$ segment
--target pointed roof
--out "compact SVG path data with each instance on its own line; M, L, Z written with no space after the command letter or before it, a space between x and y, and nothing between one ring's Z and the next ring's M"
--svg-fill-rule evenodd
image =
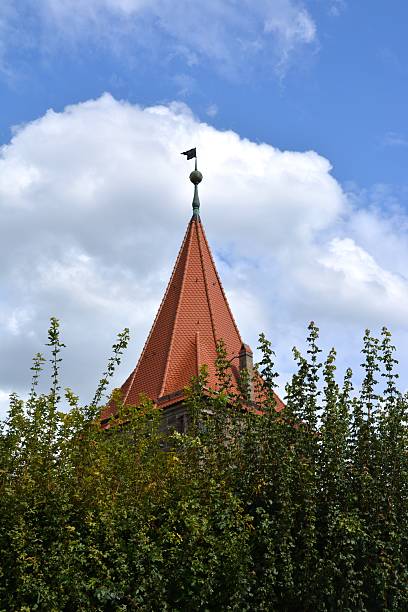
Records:
M141 393L145 394L157 404L164 407L182 400L183 390L190 382L193 375L198 375L200 367L205 363L209 368L209 384L215 384L215 374L216 344L220 339L224 341L229 359L237 358L243 343L229 306L215 266L199 215L194 214L189 224L168 285L163 299L136 367L122 387L124 404L137 404ZM233 378L238 378L238 360L233 366ZM107 417L111 411L108 409L102 417Z
M178 403L184 399L184 389L199 372L202 365L207 365L209 370L209 385L215 388L217 383L215 367L217 341L223 340L231 367L233 383L237 384L239 377L239 354L242 348L250 350L243 342L231 311L214 263L199 214L200 204L197 187L203 178L195 162L195 169L189 176L194 185L193 212L166 291L136 367L121 388L124 405L137 405L141 394L146 395L162 408ZM112 401L102 413L102 421L115 412L115 405ZM195 149L182 154L186 154L195 153Z

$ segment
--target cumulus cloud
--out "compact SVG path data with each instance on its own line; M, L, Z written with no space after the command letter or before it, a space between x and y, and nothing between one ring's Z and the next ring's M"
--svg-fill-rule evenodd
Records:
M364 311L367 322L377 321L384 315L389 321L391 316L394 324L404 325L408 308L408 288L407 279L382 268L371 255L349 238L334 238L329 244L327 250L318 261L330 273L328 278L332 281L332 273L338 279L336 297L339 308L339 312L343 312L343 316L348 319L352 316L361 317L361 308L360 304L364 304ZM332 290L332 285L327 288Z
M9 0L3 0L8 9L3 11L5 24L11 23L12 14L18 13L18 26L12 36L4 37L11 45L18 37L21 41L27 38L23 19L28 12L31 16L30 23L37 22L37 46L49 49L51 45L91 43L101 45L113 53L155 59L167 64L176 56L190 67L203 63L230 77L236 76L260 61L281 76L285 73L299 50L313 46L317 38L315 24L309 12L299 0L244 0L238 3L233 0L208 0L199 6L189 0L86 0L24 0L18 11Z
M198 148L200 165L205 177L200 189L202 216L231 305L245 340L256 346L256 332L265 330L279 350L283 373L290 371L290 347L302 339L307 321L315 318L329 331L323 342L338 344L348 360L352 350L358 364L357 341L365 326L387 324L397 330L399 343L406 347L407 329L408 284L406 276L407 249L395 253L395 244L403 244L404 216L394 207L388 221L379 213L372 197L368 206L362 197L348 197L332 176L330 163L315 152L281 151L268 144L256 144L231 131L220 131L198 120L186 105L178 103L144 108L116 100L107 94L98 99L67 107L61 114L49 110L42 118L17 128L10 142L0 150L0 256L2 263L0 270L0 390L16 389L23 393L29 382L30 358L45 344L48 318L53 315L62 319L66 350L64 384L72 385L88 399L103 367L116 332L130 326L133 340L115 382L119 384L134 366L168 280L191 210L192 187L187 178L190 168L180 153L195 144Z

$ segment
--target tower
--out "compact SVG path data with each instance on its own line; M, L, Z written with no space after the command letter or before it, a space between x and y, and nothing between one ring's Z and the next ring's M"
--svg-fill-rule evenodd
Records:
M198 186L203 177L197 169L197 157L194 168L189 177L194 186L193 211L167 288L138 362L121 389L124 404L137 405L141 392L153 400L157 407L164 410L168 427L173 426L182 432L185 428L186 413L183 403L185 396L184 388L189 384L193 375L197 376L202 365L206 364L209 369L209 386L216 386L215 362L217 341L224 340L228 358L231 362L233 383L238 384L240 370L244 368L251 372L253 366L251 349L242 340L218 275L200 216L200 205ZM114 405L109 404L102 414L102 421L106 421L114 412ZM186 153L188 159L196 157L194 149Z

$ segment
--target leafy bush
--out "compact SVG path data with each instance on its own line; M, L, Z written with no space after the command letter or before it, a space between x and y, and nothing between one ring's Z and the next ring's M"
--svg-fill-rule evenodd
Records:
M207 610L368 611L408 609L408 462L407 429L408 397L397 391L394 352L389 332L384 328L379 339L366 332L363 347L364 380L359 391L353 389L352 372L348 369L341 385L336 381L335 350L321 364L317 327L310 323L306 357L294 349L297 369L286 389L286 408L280 412L275 411L273 351L265 336L260 337L262 379L256 376L254 381L260 401L256 407L248 402L248 376L243 375L240 389L233 388L224 346L220 342L217 361L218 388L209 390L206 369L190 385L187 402L190 424L187 435L160 431L160 413L146 397L137 408L121 405L119 392L114 392L119 415L103 430L98 419L104 392L129 338L127 329L120 335L91 405L83 407L69 388L61 399L59 373L61 344L57 320L52 319L49 334L52 370L50 391L41 395L38 391L44 356L34 357L32 391L26 403L12 394L8 417L1 426L0 442L0 608L4 610ZM62 401L69 405L69 412L59 409Z

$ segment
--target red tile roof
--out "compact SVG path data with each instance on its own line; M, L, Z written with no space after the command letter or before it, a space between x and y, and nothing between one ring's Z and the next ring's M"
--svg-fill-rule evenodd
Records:
M198 216L193 216L189 224L167 289L137 365L122 387L124 404L137 404L141 392L160 404L168 396L183 390L190 382L193 375L197 375L201 365L205 364L209 366L210 384L215 384L214 362L216 357L216 342L221 339L225 342L229 360L237 356L243 343L230 309L212 258L202 224ZM235 376L239 375L238 370L234 363Z
M238 355L243 343L229 306L214 263L200 218L193 215L186 232L170 281L137 365L122 387L123 400L126 405L137 405L141 393L145 394L159 406L164 408L179 402L184 397L183 390L190 382L193 375L197 375L201 366L205 363L209 368L209 386L216 387L216 380L214 363L216 358L216 342L222 339L226 347L228 359L232 359L233 382L237 382L239 374L238 365ZM115 411L115 406L111 404L103 411L102 420L108 417Z

